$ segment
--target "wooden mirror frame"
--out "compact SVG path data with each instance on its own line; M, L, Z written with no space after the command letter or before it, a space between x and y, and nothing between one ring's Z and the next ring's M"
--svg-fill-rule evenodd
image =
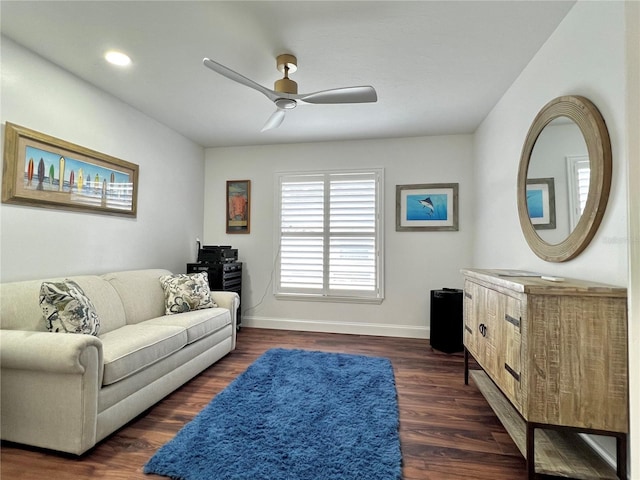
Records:
M517 199L519 219L523 233L527 242L536 255L549 262L561 262L573 259L585 249L594 236L600 224L605 211L611 186L612 168L612 159L610 137L602 115L592 102L582 96L561 96L547 103L536 116L528 132L522 151L519 167L517 183ZM557 244L549 244L539 236L530 219L526 199L526 188L527 174L533 148L543 129L554 119L563 116L568 117L578 125L584 137L587 147L590 163L590 175L589 192L584 211L577 225L565 240Z

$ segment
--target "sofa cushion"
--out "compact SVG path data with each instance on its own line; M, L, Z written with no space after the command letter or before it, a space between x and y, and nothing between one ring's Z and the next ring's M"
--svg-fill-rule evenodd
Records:
M106 333L126 325L126 321L124 309L121 299L113 286L99 276L71 276L70 279L78 283L85 293L91 300L95 307L100 320L100 326L99 335Z
M231 320L229 310L221 308L209 308L211 309L189 311L178 315L167 315L143 322L139 325L168 325L184 327L187 331L187 343L190 344L219 330L230 324Z
M184 327L167 325L145 325L135 324L124 326L100 336L103 344L104 371L103 380L103 385L109 385L129 376L168 356L184 347L187 342L187 332Z
M133 324L161 316L165 313L164 302L164 292L158 280L161 275L171 274L169 270L155 269L116 272L107 274L102 277L113 286L121 299L124 309L127 324Z
M77 283L71 280L67 279L59 282L43 282L40 289L39 302L45 318L47 329L52 332L75 333L97 335L100 327L100 322L94 305Z
M207 272L200 272L189 274L174 274L161 276L159 280L164 290L165 298L165 315L188 312L195 310L212 308L217 306L211 298L208 281Z

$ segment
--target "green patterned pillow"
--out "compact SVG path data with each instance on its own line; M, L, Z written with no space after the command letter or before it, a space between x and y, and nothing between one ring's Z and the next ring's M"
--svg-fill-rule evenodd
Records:
M78 333L97 336L99 331L100 323L95 307L78 284L70 280L66 280L62 282L43 282L40 289L39 303L45 317L47 329L51 332Z
M165 275L160 277L160 281L165 293L165 310L166 314L170 314L181 313L195 310L215 307L217 306L210 296L210 291L208 281L208 276L206 272L202 272L191 274L179 274Z

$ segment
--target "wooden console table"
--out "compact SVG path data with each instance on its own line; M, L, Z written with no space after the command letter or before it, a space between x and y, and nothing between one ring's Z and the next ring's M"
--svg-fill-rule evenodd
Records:
M535 480L537 473L582 479L627 479L628 383L626 289L597 283L570 279L556 283L539 277L513 276L510 271L477 270L462 270L465 277L464 311L465 384L469 377L469 353L484 370L471 372L472 378L496 413L526 459L529 480ZM596 434L615 437L617 448L617 469L613 469L582 440L580 433Z

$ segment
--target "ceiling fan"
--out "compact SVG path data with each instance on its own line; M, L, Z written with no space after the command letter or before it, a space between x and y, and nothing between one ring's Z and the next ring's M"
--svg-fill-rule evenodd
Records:
M295 56L288 54L281 54L276 59L277 69L285 76L281 79L276 81L273 90L269 89L219 63L207 58L203 58L203 64L214 71L232 80L261 92L275 104L277 109L269 118L262 129L264 131L276 128L281 124L284 119L286 111L295 108L298 103L319 104L366 103L378 101L375 89L371 86L361 86L337 88L305 94L298 94L297 83L289 78L289 74L297 71L297 60Z

